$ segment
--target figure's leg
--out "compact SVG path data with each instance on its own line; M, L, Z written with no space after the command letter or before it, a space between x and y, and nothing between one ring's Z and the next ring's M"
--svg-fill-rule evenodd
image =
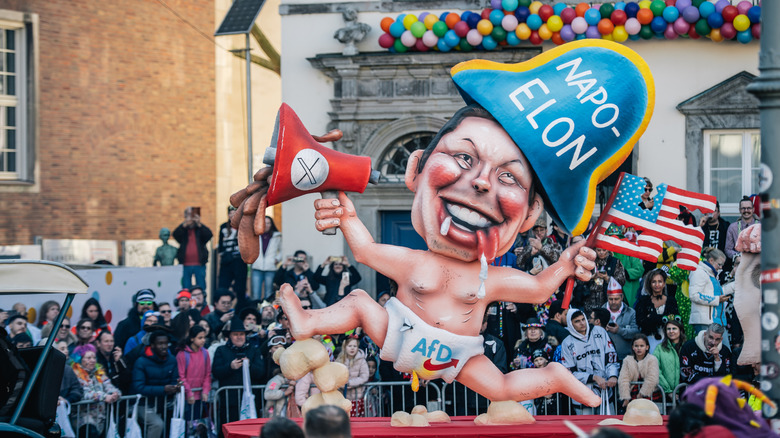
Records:
M591 406L600 406L601 398L575 378L573 374L560 364L553 362L544 368L518 370L504 375L485 355L470 358L455 380L493 401L501 401L510 400L519 401L530 400L544 395L562 392L581 403Z
M357 289L338 302L324 309L312 310L303 310L300 301L290 284L284 284L280 290L280 297L282 308L289 318L292 335L297 339L306 339L316 334L323 334L342 333L360 326L369 337L381 348L387 331L388 317L386 310L375 301L363 290Z

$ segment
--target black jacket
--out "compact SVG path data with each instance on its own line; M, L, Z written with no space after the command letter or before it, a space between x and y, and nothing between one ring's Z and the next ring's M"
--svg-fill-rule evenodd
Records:
M111 381L112 384L121 390L123 394L128 394L129 392L132 381L132 369L127 366L125 362L124 357L120 357L119 361L113 361L113 355L107 358L100 352L98 351L96 355L98 363L103 367Z
M557 320L549 319L544 329L545 333L548 337L553 335L558 341L558 345L560 345L566 337L570 334L566 327L562 326Z
M664 329L663 317L669 315L679 315L679 309L674 295L667 295L667 300L665 305L663 314L659 315L656 310L650 295L640 295L637 300L635 307L636 313L636 321L640 331L649 337L653 336L657 333L659 328Z
M322 275L324 268L320 265L314 274L313 278L316 282L325 286L326 291L324 299L325 304L329 306L337 302L346 296L352 290L353 286L360 282L362 278L354 266L350 265L345 272L349 272L350 278L349 285L345 288L343 297L338 295L338 291L341 280L341 274L337 274L331 270L328 274L324 276Z
M120 347L123 351L127 341L141 330L141 316L136 309L135 303L132 308L128 312L128 317L119 322L114 333L115 345Z
M208 260L208 249L206 248L206 244L213 236L211 230L203 224L195 228L196 246L197 244L199 261L200 265L205 265ZM177 254L177 258L180 264L184 264L187 244L190 244L188 237L188 229L181 224L173 231L173 237L180 244Z
M230 365L233 360L240 357L245 357L249 359L250 377L253 384L265 384L268 379L266 373L265 361L258 348L253 348L247 343L241 348L235 347L232 343L228 343L216 349L212 366L212 371L214 378L218 380L220 387L227 386L241 386L243 383L243 378L242 369L233 369Z

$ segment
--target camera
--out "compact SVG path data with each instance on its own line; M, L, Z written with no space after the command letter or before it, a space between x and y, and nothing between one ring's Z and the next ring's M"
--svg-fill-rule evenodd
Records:
M305 261L305 257L296 256L298 257L292 257L293 262L299 263L297 262L303 262Z

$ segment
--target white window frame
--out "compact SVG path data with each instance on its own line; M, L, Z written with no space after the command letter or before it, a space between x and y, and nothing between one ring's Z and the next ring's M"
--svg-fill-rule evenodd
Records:
M0 107L14 107L16 111L16 145L15 150L16 156L15 171L11 172L0 169L0 180L11 181L25 179L26 164L28 159L27 148L26 128L27 110L26 106L27 98L27 74L25 62L27 51L24 35L25 23L5 20L0 20L0 33L9 30L14 30L15 64L15 78L16 95L11 96L0 93ZM5 137L5 129L0 129L0 152L4 151ZM0 120L0 128L5 126L5 120ZM1 57L5 52L0 52Z
M742 135L742 158L741 167L742 173L740 195L749 195L753 193L752 182L752 135L760 135L760 129L708 129L703 131L703 155L702 159L703 171L703 185L705 194L711 194L712 173L711 141L711 135ZM721 215L728 216L739 216L739 202L729 203L720 202Z

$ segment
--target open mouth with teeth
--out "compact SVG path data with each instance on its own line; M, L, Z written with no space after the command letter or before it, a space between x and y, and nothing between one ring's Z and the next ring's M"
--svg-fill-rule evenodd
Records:
M440 235L466 248L476 249L478 256L484 254L489 261L495 258L498 248L498 227L500 223L469 207L442 199L443 207L440 211L439 217L440 223Z

